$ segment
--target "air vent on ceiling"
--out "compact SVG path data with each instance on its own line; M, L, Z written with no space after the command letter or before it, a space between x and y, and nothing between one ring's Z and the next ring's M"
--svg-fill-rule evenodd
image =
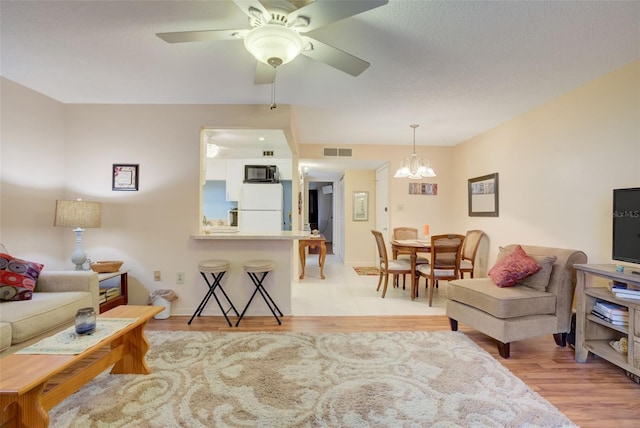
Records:
M273 157L274 155L274 151L270 150L272 151L265 150L262 152L263 157Z
M323 151L325 157L352 157L352 149L346 148L324 148Z

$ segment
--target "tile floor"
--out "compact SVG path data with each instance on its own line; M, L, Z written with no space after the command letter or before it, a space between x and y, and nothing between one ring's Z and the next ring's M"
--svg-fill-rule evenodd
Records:
M325 262L325 280L321 280L319 276L319 268L317 264L317 255L308 255L304 280L294 280L292 287L292 312L294 316L331 316L360 315L445 315L446 285L442 284L435 290L432 307L428 307L428 293L424 286L424 279L420 281L419 297L412 301L409 286L404 291L401 287L393 288L390 281L385 298L381 298L382 285L380 291L376 292L378 276L358 276L351 266L345 266L337 256L328 253Z

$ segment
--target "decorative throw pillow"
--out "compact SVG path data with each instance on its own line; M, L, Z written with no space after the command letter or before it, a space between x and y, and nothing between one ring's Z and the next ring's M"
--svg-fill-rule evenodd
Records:
M513 252L499 259L496 263L490 270L488 274L496 285L500 287L509 287L514 285L519 281L536 273L543 268L532 258L526 254L519 244Z
M553 265L557 260L557 256L548 256L528 255L532 258L543 268L536 273L520 281L516 285L523 285L541 291L545 291L547 289L552 271ZM514 252L508 250L500 246L499 251L498 260Z
M5 253L0 253L0 300L30 300L38 278L43 267L42 264L27 261L13 257Z
M541 270L534 274L518 282L518 285L526 286L541 291L546 291L549 283L553 265L557 261L557 256L544 256L530 255L541 267Z

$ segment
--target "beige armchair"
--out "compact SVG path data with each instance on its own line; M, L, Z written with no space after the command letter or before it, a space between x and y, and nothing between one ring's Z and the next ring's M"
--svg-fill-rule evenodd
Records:
M502 288L495 285L491 278L470 278L450 281L447 290L447 298L446 313L449 318L452 330L457 331L459 322L471 327L497 340L500 355L504 358L510 358L510 342L546 335L553 335L557 346L566 346L566 337L569 330L576 279L574 264L588 262L585 253L576 250L523 245L522 249L531 257L553 256L558 257L552 265L547 287L541 290L518 284L512 287ZM505 252L513 251L516 245L510 245L504 248Z

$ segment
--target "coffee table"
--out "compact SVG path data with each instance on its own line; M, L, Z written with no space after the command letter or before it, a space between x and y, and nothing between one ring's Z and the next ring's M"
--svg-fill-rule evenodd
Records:
M149 347L149 343L144 334L144 327L151 318L165 308L158 306L133 306L121 305L98 316L97 323L102 318L137 318L134 322L109 336L99 343L76 355L46 354L13 354L0 359L0 426L10 426L47 427L49 423L48 411L113 364L111 374L147 374L151 372L144 359Z

